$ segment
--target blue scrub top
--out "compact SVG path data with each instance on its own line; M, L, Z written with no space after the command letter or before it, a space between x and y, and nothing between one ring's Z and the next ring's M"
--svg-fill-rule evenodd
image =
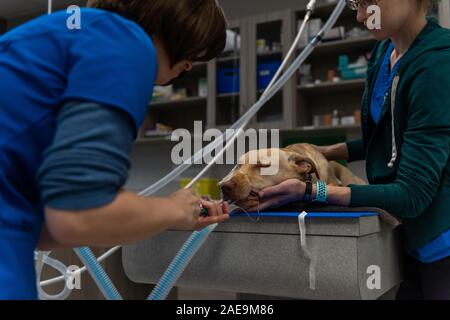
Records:
M386 97L392 85L394 78L397 73L400 63L401 59L397 61L391 71L391 67L390 58L392 53L394 49L394 45L395 44L391 43L386 53L376 79L375 85L373 90L373 94L371 98L370 113L375 123L379 122L381 115L383 106L385 102Z
M157 72L157 57L155 48L151 39L139 25L114 13L93 9L81 9L81 30L68 30L66 22L70 15L63 11L38 18L11 31L0 37L0 299L36 299L36 291L33 253L44 221L43 206L35 180L43 152L52 142L55 131L55 117L64 102L73 100L90 101L122 110L128 113L134 121L136 133L144 120L152 94Z

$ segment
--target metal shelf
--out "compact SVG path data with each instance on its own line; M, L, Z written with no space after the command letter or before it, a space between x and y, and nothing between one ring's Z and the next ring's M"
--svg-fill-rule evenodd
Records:
M309 132L322 131L344 130L348 131L353 130L361 130L361 126L359 125L340 125L336 126L317 126L319 127L313 126L309 126L297 127L292 130L293 131Z
M346 91L360 89L364 89L365 84L367 79L363 78L364 79L348 80L342 80L338 82L326 82L318 84L305 85L297 86L297 89L301 92L305 94L314 94L333 93Z
M235 61L240 59L240 57L238 56L230 56L228 57L219 57L216 59L218 63L221 63Z
M270 51L261 53L257 53L257 57L260 58L267 58L278 57L282 55L282 51L278 51L280 50L276 51Z
M376 42L376 40L371 36L364 36L362 37L357 37L340 40L325 42L322 43L317 46L316 50L312 53L312 57L319 55L334 54L343 53L351 51L355 51L367 49L371 49ZM302 47L298 50L301 50L305 47Z
M280 133L284 135L288 134L309 133L323 133L337 131L353 132L357 132L361 131L361 125L340 125L338 126L318 126L320 127L310 126L296 127L292 129L281 129ZM169 133L166 135L151 137L143 137L136 140L134 144L140 144L163 143L172 143L171 138L171 134ZM277 127L278 123L274 122L272 123L266 123L266 127L264 124L259 124L258 127L270 129L270 127ZM216 127L218 129L223 132L231 126L231 123L229 126L225 125L221 125Z
M188 98L177 100L162 101L158 102L150 103L149 107L152 108L170 107L187 106L197 106L201 103L205 105L207 101L207 97L188 97Z
M241 94L239 93L225 93L223 94L217 94L217 98L232 98L237 97Z

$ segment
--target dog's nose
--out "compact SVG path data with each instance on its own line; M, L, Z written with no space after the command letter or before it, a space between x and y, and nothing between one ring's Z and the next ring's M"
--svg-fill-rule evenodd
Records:
M222 192L225 196L229 195L234 191L232 190L236 187L236 183L232 180L228 180L230 181L225 182L220 185Z

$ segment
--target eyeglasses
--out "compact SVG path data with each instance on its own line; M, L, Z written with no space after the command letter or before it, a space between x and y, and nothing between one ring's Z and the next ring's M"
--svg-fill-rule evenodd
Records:
M355 11L356 11L360 8L366 8L374 3L373 2L372 0L347 0L347 7L352 10Z

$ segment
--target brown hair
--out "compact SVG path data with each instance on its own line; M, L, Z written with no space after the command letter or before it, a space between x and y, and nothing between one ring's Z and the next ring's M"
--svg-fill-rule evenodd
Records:
M87 5L90 7L112 11L136 22L151 36L156 35L162 42L173 65L183 60L198 61L208 61L214 58L222 52L225 46L227 24L225 15L217 0L90 0Z

